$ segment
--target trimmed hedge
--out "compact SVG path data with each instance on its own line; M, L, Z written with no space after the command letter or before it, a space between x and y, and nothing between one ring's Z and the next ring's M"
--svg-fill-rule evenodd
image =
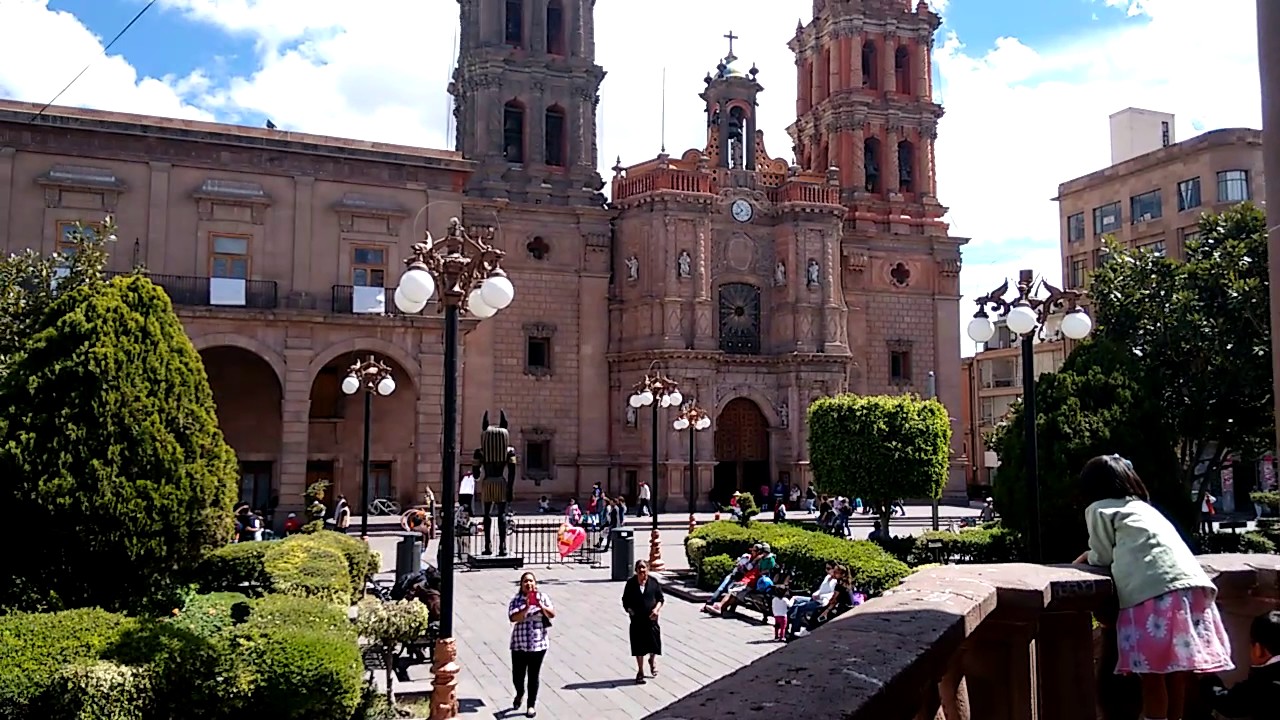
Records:
M780 565L792 571L796 587L816 587L825 575L825 564L830 561L840 563L849 568L853 587L869 596L878 595L897 585L911 572L908 566L871 542L846 540L822 533L792 526L767 523L751 523L745 526L731 521L724 520L700 526L686 540L686 553L691 568L697 570L700 578L708 576L707 560L717 555L726 555L733 559L745 552L756 542L770 543Z
M312 534L294 535L281 540L239 543L225 546L208 555L197 568L199 586L203 592L242 591L247 587L302 597L317 597L345 605L357 599L363 592L367 579L377 572L381 560L362 540L337 532L323 531Z
M936 563L959 564L987 564L1021 562L1024 556L1024 543L1019 534L995 522L981 527L961 529L958 533L946 531L929 531L920 536L893 537L877 542L891 554L914 568L926 564ZM935 549L928 546L931 541L941 543L941 547Z
M732 572L736 564L736 560L728 555L722 554L706 557L702 562L702 566L699 575L699 586L704 589L711 590L715 589L725 576Z
M267 717L285 720L349 720L361 697L362 671L356 633L344 610L324 600L276 595L252 600L221 594L193 598L186 609L164 620L130 618L94 609L45 614L12 614L0 619L0 720L41 717L56 720L159 720L173 717L231 720L247 717Z
M1267 536L1258 532L1237 533L1224 531L1197 535L1193 540L1193 546L1199 554L1237 553L1242 554L1277 554L1277 545Z

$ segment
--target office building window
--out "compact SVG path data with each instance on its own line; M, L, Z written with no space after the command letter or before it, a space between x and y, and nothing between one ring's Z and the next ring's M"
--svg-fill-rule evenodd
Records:
M1160 218L1162 214L1162 206L1160 189L1152 191L1131 197L1131 222L1135 224Z
M1138 246L1139 251L1150 252L1158 256L1163 257L1166 255L1166 245L1163 239L1145 243Z
M1071 259L1070 263L1068 280L1070 288L1075 289L1083 288L1087 273L1087 259L1082 257Z
M250 274L249 237L240 235L227 235L213 234L211 238L211 277L216 278L247 280Z
M358 287L372 287L381 288L385 287L386 260L386 250L382 248L370 247L354 247L352 251L352 285Z
M1246 201L1250 199L1249 182L1248 172L1244 170L1230 170L1217 173L1218 191L1218 203L1237 203Z
M1085 236L1085 218L1083 212L1070 215L1067 219L1067 227L1068 241L1073 243L1084 240Z
M1096 236L1112 233L1118 230L1121 222L1121 207L1119 201L1093 209L1093 231Z
M1178 183L1178 208L1179 212L1190 210L1201 206L1201 185L1199 176Z

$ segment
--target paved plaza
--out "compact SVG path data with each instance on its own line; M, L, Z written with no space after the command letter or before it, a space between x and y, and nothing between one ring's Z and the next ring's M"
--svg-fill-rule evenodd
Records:
M610 581L607 569L578 565L526 566L538 575L541 589L550 595L557 610L538 703L539 717L617 720L640 718L782 646L772 640L774 628L736 619L718 619L701 614L698 606L669 595L662 616L665 655L660 660L658 677L643 685L634 685L635 665L629 654L626 617L619 604L623 583ZM460 678L458 696L463 714L481 717L505 717L514 695L510 678L509 627L505 611L521 571L488 570L457 573L454 633L459 647ZM431 686L429 667L410 668L410 685L398 684L400 691L424 692ZM383 555L385 569L394 563L394 539L372 536L371 545ZM686 566L678 541L672 548L672 559Z

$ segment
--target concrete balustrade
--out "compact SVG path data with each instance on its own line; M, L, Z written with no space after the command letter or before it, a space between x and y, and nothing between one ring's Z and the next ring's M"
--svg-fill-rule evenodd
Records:
M1093 625L1094 612L1105 618L1115 612L1112 584L1108 574L1084 567L1008 564L950 566L926 569L909 577L902 585L821 628L808 637L767 656L649 716L648 720L835 718L854 720L1130 720L1136 717L1136 687L1110 673L1115 659L1105 652L1115 640ZM1219 588L1218 605L1231 638L1237 670L1223 675L1230 683L1248 672L1248 627L1255 615L1280 608L1280 555L1206 555L1199 559Z

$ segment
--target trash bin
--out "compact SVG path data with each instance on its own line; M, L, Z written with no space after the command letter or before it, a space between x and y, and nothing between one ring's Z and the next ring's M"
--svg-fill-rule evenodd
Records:
M396 577L400 578L407 574L417 573L422 567L421 556L423 549L421 545L421 533L401 533L401 538L397 545L396 552Z
M614 528L611 532L611 581L625 581L631 576L635 558L634 537L634 531L629 528Z

